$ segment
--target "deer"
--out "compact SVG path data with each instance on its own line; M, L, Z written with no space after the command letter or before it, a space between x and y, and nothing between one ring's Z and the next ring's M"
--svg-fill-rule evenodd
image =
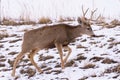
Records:
M24 34L22 46L21 52L18 54L14 62L13 66L13 70L11 75L12 75L14 78L15 74L16 67L18 63L26 53L29 53L28 56L29 59L33 65L34 65L38 72L42 73L43 72L41 68L35 63L34 58L35 54L39 51L43 49L57 48L60 58L61 62L61 68L63 69L65 68L65 64L72 51L73 50L69 47L69 43L70 43L76 38L81 36L85 34L91 36L93 36L94 38L95 35L91 27L91 25L87 18L85 16L88 10L88 9L84 12L83 10L83 17L78 17L77 21L78 21L79 24L77 25L71 25L63 23L51 25L47 25L40 28L35 29L25 32ZM62 49L64 49L68 50L68 52L64 59L63 58L63 53Z

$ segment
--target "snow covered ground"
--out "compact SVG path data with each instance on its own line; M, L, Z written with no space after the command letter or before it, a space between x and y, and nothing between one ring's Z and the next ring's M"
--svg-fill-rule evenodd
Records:
M13 66L13 62L15 58L21 50L22 38L25 31L33 29L38 28L44 25L44 24L40 25L36 24L37 25L28 25L14 26L10 26L0 25L0 80L120 80L120 26L116 26L112 28L106 28L102 26L97 26L96 24L92 25L92 28L95 34L101 36L95 37L91 37L84 35L83 36L78 38L73 42L69 45L72 49L72 53L69 58L67 63L65 69L61 69L60 64L60 60L58 52L56 48L47 50L42 50L37 53L34 59L37 63L44 71L41 75L31 63L28 59L27 54L20 62L16 70L16 76L14 79L11 75L12 70ZM7 18L20 19L21 16L28 17L32 20L37 21L41 17L45 16L46 17L50 17L52 20L57 19L61 16L66 17L77 17L82 15L81 8L82 4L83 5L85 9L90 8L90 10L95 9L98 8L97 13L96 11L95 17L96 17L100 14L108 19L107 20L106 22L109 22L114 19L120 20L120 0L58 0L6 0L0 0L1 1L0 6L0 19ZM90 11L89 11L87 15L88 18L90 15Z
M20 51L21 49L22 38L23 34L26 30L33 29L40 27L42 26L40 25L33 26L31 25L24 25L20 26L1 26L0 30L7 34L8 34L8 36L0 40L0 79L3 80L50 80L120 80L120 26L117 26L113 28L103 28L100 26L92 25L93 30L96 35L102 35L98 37L90 37L85 35L76 39L76 41L71 43L69 46L72 48L72 53L70 56L65 69L61 69L60 64L60 60L59 55L56 49L57 48L52 49L39 51L39 53L35 56L35 60L39 66L40 68L41 66L44 71L41 75L38 71L37 72L33 65L32 66L30 62L28 59L27 54L20 62L16 70L16 76L14 79L11 75L12 68L13 64L13 61Z

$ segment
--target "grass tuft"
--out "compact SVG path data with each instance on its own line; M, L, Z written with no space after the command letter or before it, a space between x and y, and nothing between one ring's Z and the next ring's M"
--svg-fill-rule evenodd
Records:
M50 18L46 17L41 17L38 22L39 24L43 24L52 23L52 20Z
M64 17L60 16L58 22L62 22L69 21L75 21L75 19L70 17Z

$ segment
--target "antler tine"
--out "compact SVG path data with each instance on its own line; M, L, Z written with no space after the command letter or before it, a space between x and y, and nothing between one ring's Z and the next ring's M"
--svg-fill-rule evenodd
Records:
M86 13L88 12L89 8L84 12L83 5L82 6L83 17L85 18Z
M97 17L96 21L98 21L98 20L101 16L101 14Z
M90 22L92 20L93 16L93 14L97 11L97 7L96 9L91 11Z

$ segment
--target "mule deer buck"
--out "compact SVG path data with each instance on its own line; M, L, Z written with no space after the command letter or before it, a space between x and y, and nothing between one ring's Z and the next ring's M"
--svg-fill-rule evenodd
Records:
M34 60L34 56L38 51L46 48L49 49L47 48L52 48L56 47L59 53L61 62L61 67L64 68L64 66L71 52L72 52L70 47L68 45L72 40L84 34L91 35L89 36L94 36L94 34L91 28L90 23L86 20L85 15L87 12L87 11L85 12L83 11L84 16L82 18L78 18L79 25L71 26L73 25L63 24L59 24L48 26L44 26L44 27L32 30L29 31L24 34L23 42L22 46L22 50L16 58L14 62L12 74L12 76L15 76L15 72L18 61L27 53L29 53L28 57L31 62L41 74L42 71L41 68L39 68L37 64L36 64ZM63 53L62 49L65 48L68 50L68 54L66 55L64 59L63 58Z

